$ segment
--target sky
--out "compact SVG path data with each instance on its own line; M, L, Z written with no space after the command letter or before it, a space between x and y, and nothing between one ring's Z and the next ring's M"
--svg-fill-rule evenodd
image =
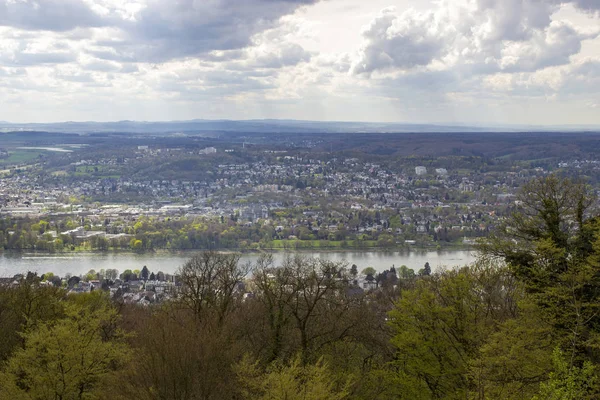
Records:
M297 119L306 120L473 124L600 125L600 0L154 0L0 0L0 120L14 122L106 121L129 120L161 121L196 119Z

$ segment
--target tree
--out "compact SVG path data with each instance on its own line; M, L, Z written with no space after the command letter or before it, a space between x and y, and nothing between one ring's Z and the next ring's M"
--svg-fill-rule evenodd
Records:
M127 269L127 270L120 274L120 278L122 281L129 282L129 281L135 279L133 278L134 276L133 272L131 269Z
M187 400L204 399L232 399L237 387L232 367L236 360L241 359L243 353L239 351L239 339L229 335L236 332L215 322L218 316L206 314L202 320L198 320L190 309L167 306L152 312L144 310L135 310L136 337L134 343L136 347L134 365L121 375L115 385L119 387L119 397L105 397L125 400L139 398L152 400L175 399Z
M350 273L353 278L356 278L358 274L358 268L355 263L351 266Z
M426 262L423 269L423 276L430 276L431 274L431 268L429 262Z
M516 310L517 316L500 323L497 330L489 335L479 350L479 357L471 362L469 376L476 387L473 391L477 394L479 399L494 398L510 400L529 399L539 391L540 384L548 379L548 375L552 369L552 350L556 342L551 325L545 321L540 309L519 289L515 298L518 302L518 306Z
M147 267L147 266L144 265L141 271L141 279L145 281L147 281L149 276L149 271Z
M400 398L413 399L429 399L433 398L456 399L465 399L476 387L469 378L471 364L479 355L480 348L500 322L514 317L516 287L514 280L505 268L483 262L469 267L435 274L429 279L417 279L414 288L403 290L402 296L389 315L390 325L395 332L391 342L397 349L396 358L393 364L397 373L391 375L388 384L398 386Z
M562 351L558 348L554 351L552 359L554 370L550 375L550 379L540 385L540 392L539 396L535 396L532 400L569 400L590 399L597 398L600 393L597 386L598 379L595 366L589 362L585 362L581 368L577 367L572 367L565 357Z
M141 252L143 249L143 243L141 240L133 238L132 240L131 238L130 245L131 249L137 252Z
M70 301L65 310L65 317L56 321L42 324L35 329L24 334L25 345L13 355L0 375L0 380L3 384L0 388L0 399L99 399L104 398L106 385L111 374L123 368L129 358L129 350L122 341L122 333L111 328L117 317L116 310L110 307L107 300L102 306L92 306ZM105 335L110 330L110 336Z
M308 365L302 365L300 357L297 357L286 366L279 363L272 364L265 373L261 372L256 363L252 363L245 357L236 367L236 373L242 384L242 398L247 399L254 399L263 400L276 399L299 400L340 400L347 399L349 395L349 383L338 387L326 363L321 360L314 364Z
M52 277L54 277L54 273L50 272L46 272L48 273L43 274L41 278L42 281L47 281L51 280Z
M415 276L414 270L409 268L405 265L401 265L399 269L399 276L400 278L405 280L414 278Z
M114 269L107 269L105 272L105 278L110 281L114 281L113 282L117 279L119 275L118 270Z
M67 284L69 288L73 288L76 284L77 286L81 280L82 279L76 276L73 276L68 279Z
M600 220L588 218L587 211L594 199L585 185L552 175L532 180L522 188L518 196L519 206L499 230L478 246L486 257L499 257L507 263L516 277L524 284L525 288L553 325L562 341L562 349L573 354L572 361L580 367L585 359L594 354L592 350L600 345L600 317L598 310L597 294L600 289L600 241L595 239L600 230ZM595 356L597 362L600 358Z
M237 286L246 276L250 268L248 264L240 264L240 254L233 253L229 254L218 253L213 251L206 251L195 255L178 270L178 274L182 287L179 297L179 301L193 312L197 318L202 319L205 312L216 312L221 322L231 310L235 301L235 291Z
M66 292L58 287L41 285L38 277L27 273L27 277L20 279L16 287L6 287L0 286L0 339L0 363L8 358L16 348L24 346L24 339L20 333L35 329L40 324L59 317L63 314L63 301Z
M349 331L349 326L345 326L341 329L337 322L346 325L347 321L343 318L346 312L350 310L344 298L347 281L343 275L344 264L321 259L306 258L296 255L285 260L277 276L284 281L276 281L275 285L281 285L290 295L283 298L286 306L300 336L300 347L303 364L308 363L319 340L327 340L328 334L341 339ZM323 322L328 319L329 325Z
M376 272L376 270L372 267L367 267L361 271L361 274L365 276L372 275L370 276L375 276Z
M84 276L84 280L87 282L97 279L98 276L95 270L93 269L92 269L88 271L88 273Z
M280 268L276 268L273 264L273 256L269 254L259 258L253 271L253 275L252 282L256 288L257 301L263 305L263 312L267 320L269 331L267 342L266 357L266 362L271 362L277 360L281 355L284 345L284 339L285 331L292 317L287 307L291 302L295 294L287 288L291 285L292 275L287 272L290 272Z

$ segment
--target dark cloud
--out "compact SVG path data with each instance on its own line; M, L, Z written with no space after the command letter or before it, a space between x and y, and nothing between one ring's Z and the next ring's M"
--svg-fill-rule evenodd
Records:
M121 57L125 60L131 60L157 62L178 58L204 56L215 50L234 50L249 46L254 35L275 26L281 17L292 13L301 6L315 3L320 0L216 0L212 1L186 0L151 0L148 5L136 18L135 23L127 23L122 27L125 34L125 40L112 46L116 53L116 58Z
M82 0L45 0L41 1L27 0L0 0L0 26L9 26L21 29L30 30L69 31L79 27L89 27L100 26L108 22L103 20L95 13Z
M598 0L575 0L574 3L576 7L584 11L594 13L600 13L600 1Z
M115 61L160 62L181 58L205 56L216 50L231 50L242 49L250 45L254 35L276 26L280 18L293 12L300 7L316 3L321 0L147 0L145 7L140 10L132 20L122 18L113 10L102 16L94 12L88 3L81 0L0 0L0 26L9 26L25 30L35 31L44 30L61 32L79 30L78 34L89 35L83 28L107 26L117 30L114 40L98 42L90 49L90 53L97 57Z

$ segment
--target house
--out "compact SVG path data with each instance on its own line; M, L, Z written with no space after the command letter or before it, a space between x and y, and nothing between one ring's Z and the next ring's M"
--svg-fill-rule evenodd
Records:
M415 171L416 175L421 176L426 175L427 173L427 168L423 166L417 166L415 169Z
M358 283L358 287L359 287L366 292L369 291L373 290L377 288L377 283L373 276L367 276L365 277L359 278Z
M0 287L13 287L18 285L19 284L19 280L16 276L12 278L0 278Z

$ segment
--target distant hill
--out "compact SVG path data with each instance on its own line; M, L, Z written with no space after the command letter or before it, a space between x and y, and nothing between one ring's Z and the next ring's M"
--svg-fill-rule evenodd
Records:
M486 132L565 131L600 131L600 126L519 126L515 125L473 126L454 124L437 125L431 124L383 123L355 122L335 122L287 120L190 120L187 121L151 122L139 121L93 122L29 123L18 123L0 122L0 131L39 131L90 134L88 133L110 133L163 134L175 134L179 133L192 134L227 132L298 133L359 133L426 132L430 133L439 132Z

